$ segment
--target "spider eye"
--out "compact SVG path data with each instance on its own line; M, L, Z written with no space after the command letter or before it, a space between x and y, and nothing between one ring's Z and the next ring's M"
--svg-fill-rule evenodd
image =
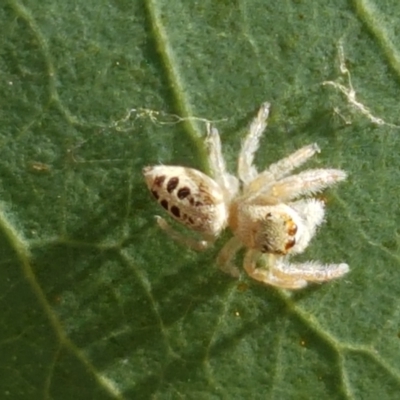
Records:
M291 218L290 219L285 221L285 225L287 230L288 235L293 236L297 233L298 228L297 226Z
M287 242L286 241L285 250L288 251L296 244L296 240L294 238L292 239Z

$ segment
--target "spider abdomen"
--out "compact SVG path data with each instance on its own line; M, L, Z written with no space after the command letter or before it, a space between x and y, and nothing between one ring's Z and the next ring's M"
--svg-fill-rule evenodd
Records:
M148 188L161 206L176 220L196 231L203 233L210 236L217 236L226 225L227 213L222 190L215 181L203 173L195 169L178 166L161 166L145 167L143 172Z

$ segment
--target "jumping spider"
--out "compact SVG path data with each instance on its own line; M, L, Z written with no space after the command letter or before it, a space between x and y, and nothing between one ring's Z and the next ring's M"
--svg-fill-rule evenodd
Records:
M297 289L305 287L308 282L324 282L340 277L349 271L349 267L346 263L324 265L317 261L295 264L289 262L290 256L303 252L316 232L317 228L324 220L324 202L311 196L345 179L346 172L336 169L311 169L291 176L292 171L303 164L321 149L315 144L308 145L275 163L259 174L253 164L255 153L259 146L259 140L266 127L270 104L264 103L250 126L249 131L242 144L238 162L238 179L226 171L225 162L222 155L220 137L216 128L208 124L206 142L213 179L198 170L179 166L160 166L145 167L143 173L148 187L161 206L176 220L201 234L203 240L197 241L173 230L163 218L157 217L158 225L174 239L196 250L203 250L212 244L226 227L230 228L234 236L224 245L217 258L217 263L224 271L236 277L240 272L232 263L237 251L243 246L247 249L244 259L244 269L250 277L266 284L288 289ZM263 266L257 265L258 261L263 261Z

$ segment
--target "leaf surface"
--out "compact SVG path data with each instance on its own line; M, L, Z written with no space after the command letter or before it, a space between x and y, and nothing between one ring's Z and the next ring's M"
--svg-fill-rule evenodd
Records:
M399 2L336 1L316 3L310 0L281 2L249 0L239 2L127 1L58 1L8 0L1 5L0 86L0 246L1 252L0 397L15 399L177 399L396 399L400 390L399 218L400 124L398 104L400 73ZM203 142L206 119L212 121L220 130L228 166L234 172L241 139L261 102L272 102L272 116L255 161L260 169L308 143L317 142L322 150L306 167L333 167L348 170L349 180L325 194L328 220L301 259L348 263L352 271L343 279L292 294L259 285L243 275L238 282L215 269L215 256L229 236L225 234L210 251L198 254L176 244L157 229L153 215L162 212L147 192L141 172L143 166L163 163L208 169Z

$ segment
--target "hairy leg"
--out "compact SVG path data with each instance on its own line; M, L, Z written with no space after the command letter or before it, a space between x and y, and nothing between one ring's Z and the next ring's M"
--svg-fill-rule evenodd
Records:
M236 255L238 251L243 245L236 237L232 237L223 247L220 251L217 257L217 263L221 270L225 272L234 277L239 277L240 273L238 268L233 264L233 260Z
M208 156L210 165L213 175L214 180L219 184L224 191L228 197L228 199L232 199L238 191L239 187L239 183L237 178L230 174L226 171L226 167L222 152L220 137L217 129L211 125L212 124L207 123L207 133L206 144L208 151Z
M280 274L275 276L273 268L261 268L263 267L256 268L257 261L260 257L260 252L253 250L248 250L245 256L244 261L244 268L247 273L251 278L261 282L265 284L285 289L299 289L303 288L307 285L307 281L303 279L287 275ZM270 255L261 255L261 257L268 257L268 266L274 262L274 256Z
M305 171L296 175L289 176L266 188L268 190L269 194L285 202L289 201L301 196L313 195L337 183L346 179L347 175L344 171L335 169L316 169Z
M156 216L156 221L159 227L168 234L171 238L177 242L190 248L197 251L202 251L206 249L211 245L212 245L215 240L214 238L204 238L204 240L197 240L193 238L187 236L173 229L168 223L165 219L159 216Z
M307 262L299 264L294 264L287 262L287 259L283 259L277 260L273 267L274 274L278 276L288 277L289 276L293 279L302 279L311 282L323 282L338 278L349 272L349 267L346 263L336 264L322 264L318 262Z
M289 204L300 216L303 222L302 233L298 237L295 248L294 247L292 254L298 254L304 251L315 234L318 226L321 225L324 220L325 210L324 212L325 205L322 201L312 198L313 199L300 200Z
M246 187L246 191L256 192L267 185L277 181L288 175L292 171L302 165L318 152L319 154L320 149L316 143L303 147L290 155L269 166L266 170L262 172Z
M254 155L258 148L260 138L267 125L266 121L269 114L270 104L266 102L261 105L261 106L256 117L252 122L249 128L249 131L242 144L238 162L238 174L240 179L246 184L252 181L258 174L256 169L253 165Z

